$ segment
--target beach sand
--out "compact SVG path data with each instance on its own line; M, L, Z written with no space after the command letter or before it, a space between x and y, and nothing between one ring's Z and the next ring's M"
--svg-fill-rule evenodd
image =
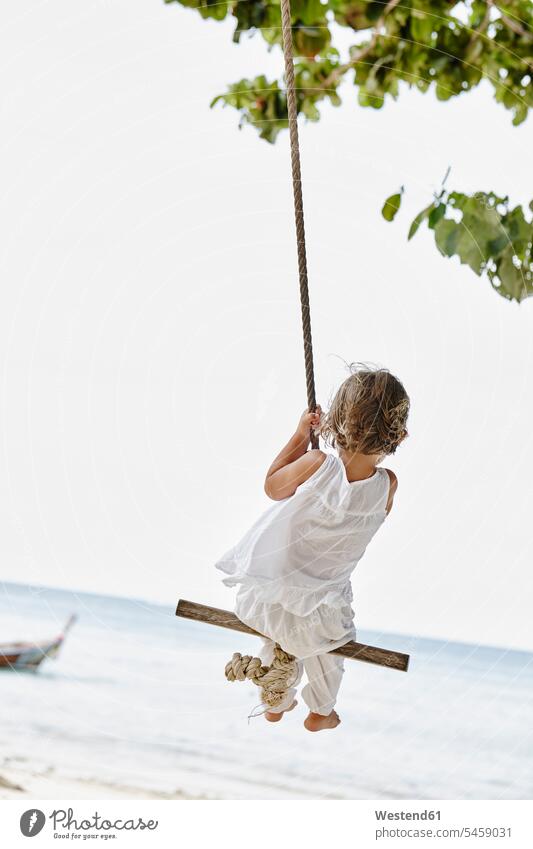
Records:
M3 766L0 775L0 800L37 799L61 800L66 799L140 799L183 800L203 797L190 796L179 790L171 794L157 792L123 784L110 783L93 779L75 778L58 774L52 766L44 769L18 765Z
M533 738L523 732L530 726L533 697L533 657L532 653L399 635L362 632L363 641L412 654L411 669L407 675L364 663L347 662L339 703L342 725L334 732L310 736L303 727L305 704L274 726L258 717L248 722L248 716L258 702L257 688L250 682L229 685L221 672L235 649L254 655L258 647L256 637L217 629L205 624L175 618L175 609L132 600L5 584L0 603L0 624L7 638L44 636L76 610L80 617L57 661L43 664L38 673L0 672L2 688L0 711L0 799L60 800L273 799L533 799Z

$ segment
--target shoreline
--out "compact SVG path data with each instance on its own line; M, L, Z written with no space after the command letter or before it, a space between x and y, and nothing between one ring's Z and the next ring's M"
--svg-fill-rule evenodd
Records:
M172 793L167 793L116 782L109 782L95 778L73 777L59 773L51 766L44 769L18 766L2 765L0 772L0 800L21 800L25 799L54 800L72 799L83 800L91 799L106 800L117 799L176 800L180 801L207 798L186 793L178 789Z

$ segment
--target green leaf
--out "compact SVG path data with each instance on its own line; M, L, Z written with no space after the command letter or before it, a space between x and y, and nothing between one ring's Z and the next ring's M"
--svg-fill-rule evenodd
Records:
M403 186L399 193L396 193L387 198L381 210L383 218L389 222L393 221L400 208L403 191Z
M455 248L451 252L458 254L461 264L466 264L479 276L489 256L484 252L482 243L476 239L473 233L467 229L462 223L458 225L452 222L459 231L459 236L454 243L454 236L450 236L448 247L452 247L455 243Z
M428 220L428 227L431 229L435 229L435 227L438 223L444 216L446 211L446 204L440 202L437 206L432 209L429 215Z
M326 15L327 7L321 3L321 0L292 0L291 5L291 10L293 19L298 19L307 25L317 24L319 22L326 22Z
M437 225L435 229L435 241L441 253L448 257L453 256L456 252L457 246L461 233L461 226L454 221L449 219L442 219Z
M497 257L509 244L509 236L503 229L499 236L494 239L490 240L488 244L488 251L492 257Z
M330 34L328 28L323 26L301 26L293 28L293 41L295 51L298 55L313 59L316 56L326 50L330 43Z
M431 212L435 205L432 203L418 214L413 221L408 232L408 240L411 240L418 230L421 224L424 220L428 218Z
M415 42L430 43L434 26L434 16L432 13L414 9L411 17L410 24L411 34Z
M498 276L501 282L502 294L506 295L510 298L519 302L528 294L523 272L522 268L516 266L513 260L513 252L511 248L506 253L499 264L497 270Z

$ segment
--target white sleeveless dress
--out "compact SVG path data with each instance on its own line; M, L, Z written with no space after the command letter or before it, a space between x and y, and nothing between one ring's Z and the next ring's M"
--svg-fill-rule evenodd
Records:
M228 576L222 580L227 587L239 586L234 613L246 624L281 645L285 650L299 658L303 658L330 651L355 638L354 615L351 605L353 599L350 577L371 539L385 519L390 483L387 471L379 467L373 476L365 480L348 482L344 465L338 456L329 453L319 469L290 496L267 509L241 540L216 563L216 567Z

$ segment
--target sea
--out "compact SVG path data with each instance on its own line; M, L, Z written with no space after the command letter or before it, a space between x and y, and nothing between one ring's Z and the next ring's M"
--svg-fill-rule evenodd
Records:
M174 608L140 600L6 583L0 585L0 642L46 639L62 629L71 612L78 617L58 657L44 662L37 672L0 671L0 764L54 771L54 775L132 787L148 794L176 794L211 799L533 799L533 653L386 633L359 632L360 641L410 653L411 661L408 673L348 660L337 707L342 723L336 730L311 734L302 727L306 712L303 702L276 725L249 715L258 703L258 689L249 682L227 683L223 669L234 651L253 654L259 645L256 638L176 617Z

